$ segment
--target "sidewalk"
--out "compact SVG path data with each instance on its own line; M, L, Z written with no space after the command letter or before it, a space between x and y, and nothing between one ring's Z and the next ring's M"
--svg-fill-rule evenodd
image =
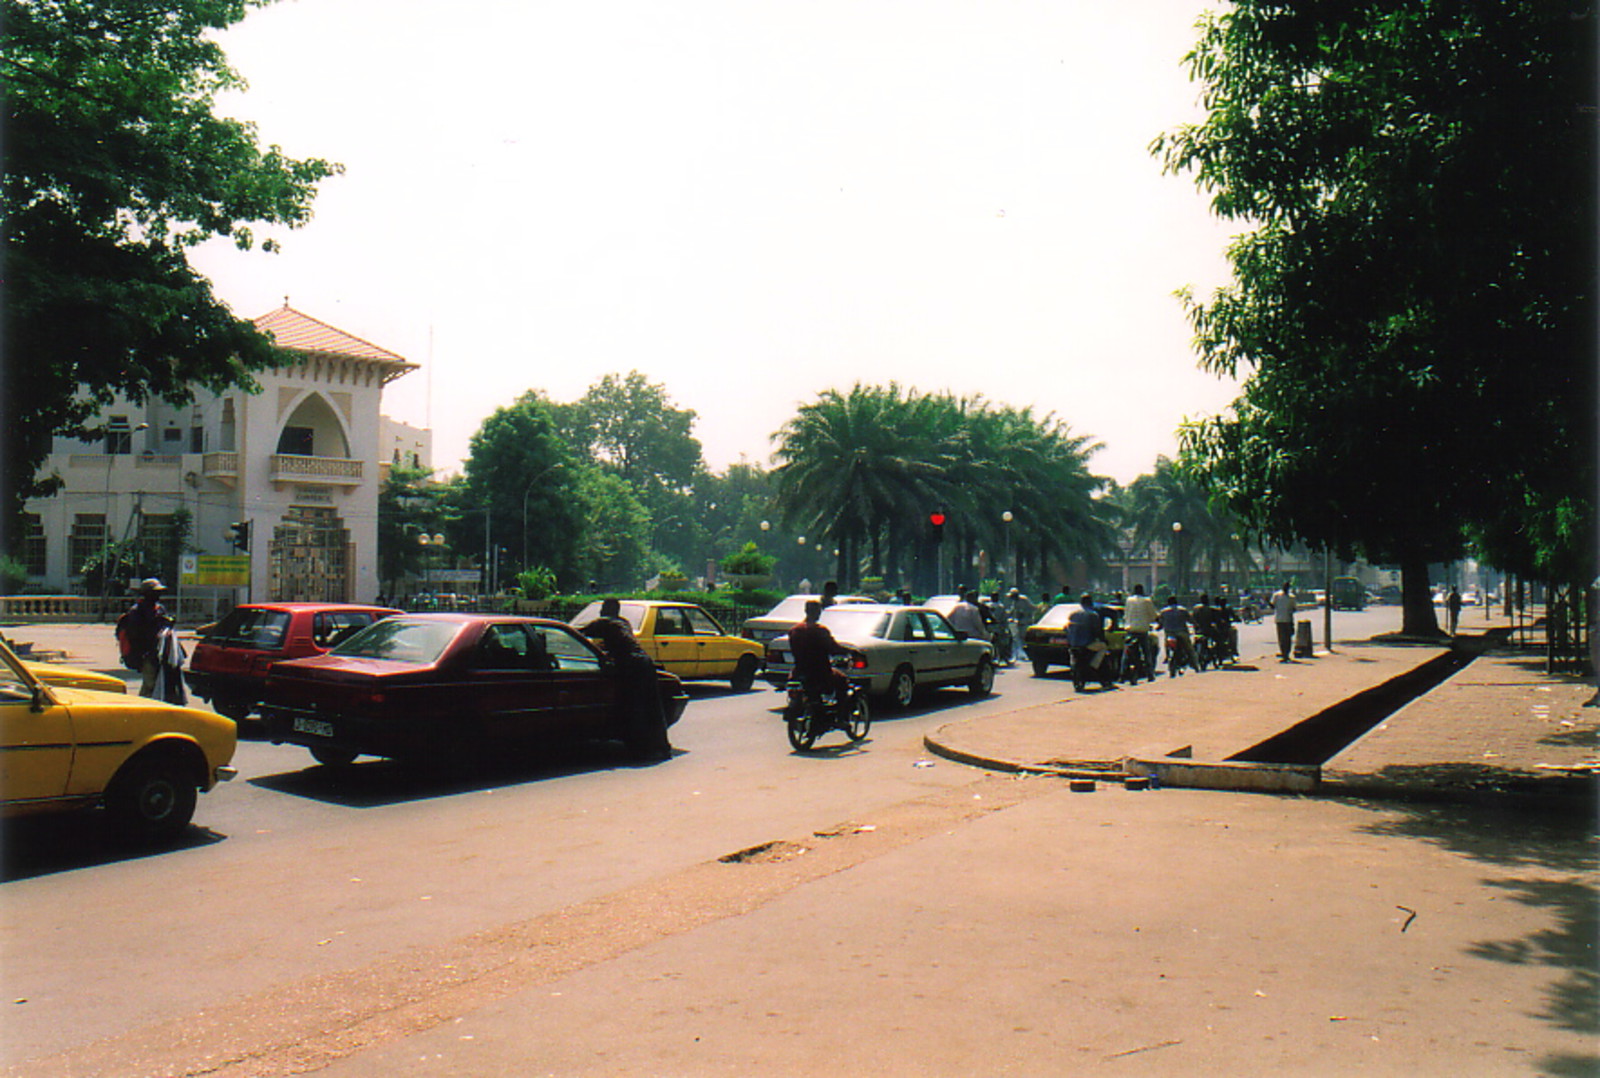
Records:
M1213 766L1332 706L1414 670L1443 653L1441 648L1344 642L1312 659L1283 664L1268 656L1231 668L1104 691L1091 690L1061 703L948 723L927 735L928 749L948 758L1001 771L1053 771L1115 778L1148 771L1137 764L1179 753L1211 773L1203 780L1168 779L1169 784L1380 795L1432 792L1582 793L1600 767L1600 708L1583 708L1594 687L1573 677L1544 675L1542 657L1506 647L1482 655L1438 686L1409 703L1318 768L1304 768L1306 783L1276 785L1260 771L1284 766L1231 763Z

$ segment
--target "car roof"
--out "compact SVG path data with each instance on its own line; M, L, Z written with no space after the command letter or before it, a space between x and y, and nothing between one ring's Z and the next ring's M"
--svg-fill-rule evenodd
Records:
M545 626L558 626L564 629L571 629L570 624L551 618L523 615L471 613L465 612L430 612L426 613L401 613L395 620L435 622L459 624L502 623L524 623Z
M310 602L302 601L284 601L282 602L255 602L240 604L234 609L259 609L289 611L311 610L330 611L350 610L373 611L387 611L393 613L403 613L400 609L374 604Z

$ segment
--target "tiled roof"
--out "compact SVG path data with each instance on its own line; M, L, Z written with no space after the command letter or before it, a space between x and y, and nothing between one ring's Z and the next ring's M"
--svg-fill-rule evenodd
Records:
M308 352L414 366L399 355L308 316L286 305L253 320L256 327L271 336L278 347L293 351Z

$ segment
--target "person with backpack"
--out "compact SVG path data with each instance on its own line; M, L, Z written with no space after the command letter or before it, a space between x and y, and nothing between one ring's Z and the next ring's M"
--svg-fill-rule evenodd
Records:
M142 676L141 696L155 698L160 690L162 667L160 636L163 630L170 631L175 624L159 600L166 588L158 578L147 578L140 583L140 599L117 621L116 634L123 663L126 668L139 672Z

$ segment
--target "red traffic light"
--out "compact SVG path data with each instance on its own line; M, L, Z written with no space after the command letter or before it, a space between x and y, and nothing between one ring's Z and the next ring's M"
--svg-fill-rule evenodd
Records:
M942 527L946 521L946 515L942 512L936 512L929 514L929 521L935 527Z

